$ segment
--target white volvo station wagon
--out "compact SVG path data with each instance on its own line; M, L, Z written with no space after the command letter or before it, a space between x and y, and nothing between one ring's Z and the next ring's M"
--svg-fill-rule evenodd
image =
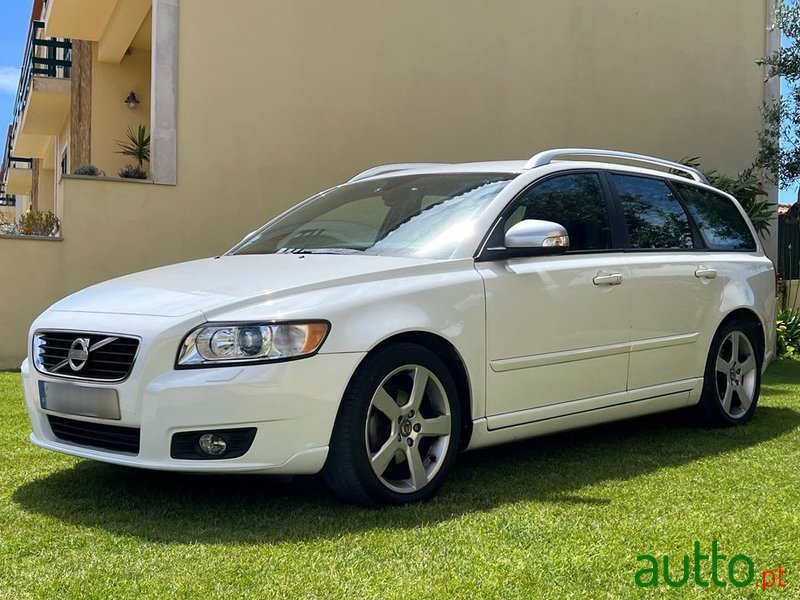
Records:
M459 451L610 421L691 406L711 426L745 424L756 410L762 370L773 354L776 274L745 214L734 198L709 186L699 171L657 158L614 151L576 149L546 150L527 161L466 164L406 164L377 167L301 203L253 233L224 255L129 275L88 288L54 304L33 323L22 374L34 445L72 455L131 467L190 472L322 474L333 492L345 500L368 505L405 503L428 498L441 487Z

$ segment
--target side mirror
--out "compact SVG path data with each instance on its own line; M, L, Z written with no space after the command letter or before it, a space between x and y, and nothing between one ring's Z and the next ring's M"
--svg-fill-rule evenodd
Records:
M513 251L515 255L530 255L563 253L569 249L569 239L566 229L561 225L553 222L529 219L521 221L510 228L505 234L504 245L506 249Z

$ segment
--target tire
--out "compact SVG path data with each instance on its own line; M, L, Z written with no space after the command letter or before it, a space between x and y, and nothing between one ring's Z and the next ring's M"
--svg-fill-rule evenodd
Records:
M383 348L368 356L356 371L345 392L334 427L327 460L322 474L331 491L344 501L369 506L412 503L430 498L440 489L453 465L458 451L461 426L461 411L455 383L444 363L429 349L415 344L401 343Z
M714 427L729 427L745 424L750 420L755 412L760 392L763 353L758 342L760 333L757 327L747 321L732 321L722 325L715 335L710 348L704 375L704 384L698 411L701 421L706 425Z

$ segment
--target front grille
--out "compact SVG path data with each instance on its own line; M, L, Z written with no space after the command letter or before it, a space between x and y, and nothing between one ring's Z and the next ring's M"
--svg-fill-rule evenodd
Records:
M69 419L48 415L48 421L55 437L60 440L86 446L108 450L135 454L139 454L140 440L140 429L134 428L93 423Z
M139 345L138 339L107 334L54 331L41 331L36 333L34 342L35 364L40 371L56 376L107 381L121 381L128 377L133 367ZM80 355L84 349L88 350L88 354ZM71 349L73 361L69 361Z

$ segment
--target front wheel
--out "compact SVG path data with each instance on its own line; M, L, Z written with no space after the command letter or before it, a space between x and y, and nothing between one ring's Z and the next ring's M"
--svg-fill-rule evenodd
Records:
M756 408L760 391L762 358L757 341L759 333L756 327L746 322L734 321L725 325L718 330L712 342L706 366L703 392L698 408L701 416L706 424L719 427L741 425L750 420Z
M404 343L383 348L366 359L356 372L345 393L334 429L323 475L331 490L342 499L364 505L401 504L427 499L437 492L451 468L458 450L461 415L456 386L446 366L435 354L426 348L413 344Z

